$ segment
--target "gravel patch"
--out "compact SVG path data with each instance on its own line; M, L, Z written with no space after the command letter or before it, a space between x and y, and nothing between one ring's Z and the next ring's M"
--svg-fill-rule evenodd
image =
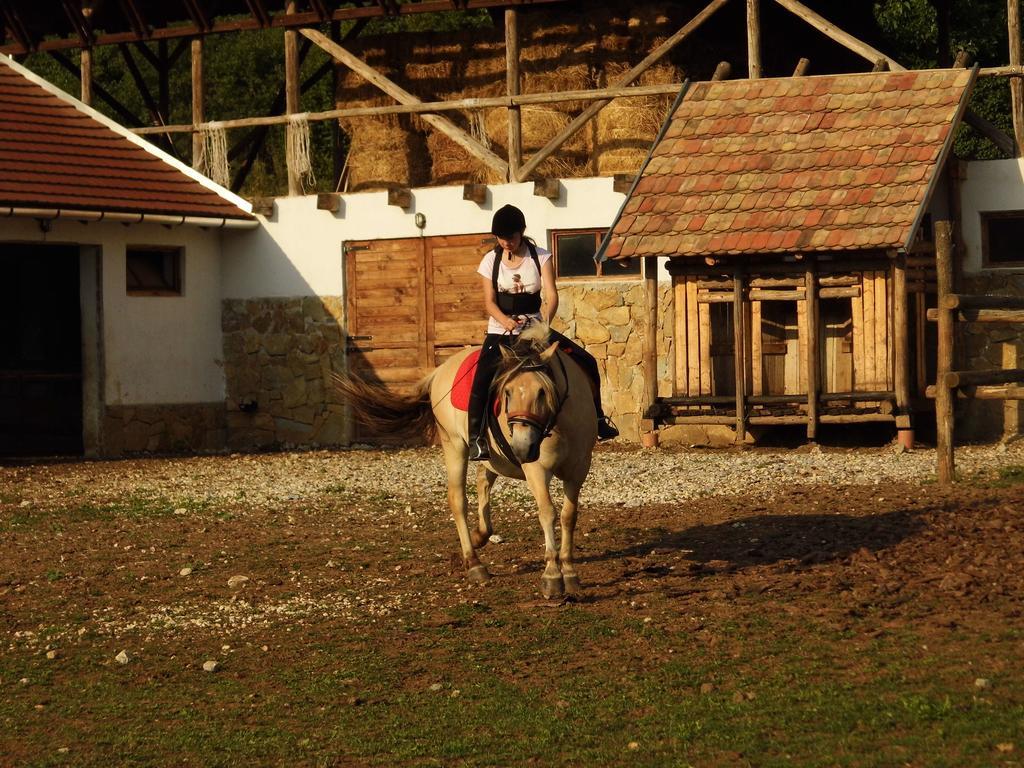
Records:
M126 496L162 501L179 514L205 504L235 503L238 508L259 507L311 500L325 495L382 500L445 503L445 476L439 447L409 449L345 450L61 463L0 467L0 507L47 507L111 503ZM726 449L651 450L617 446L598 449L581 501L586 504L636 507L654 503L669 503L710 496L746 495L767 498L792 485L857 485L933 482L936 474L935 450L924 449L901 453L890 447L871 449ZM1015 443L957 448L957 470L961 477L992 477L1002 468L1024 465L1024 440ZM525 484L505 481L497 484L495 500L530 501ZM475 475L470 467L470 494L475 493Z

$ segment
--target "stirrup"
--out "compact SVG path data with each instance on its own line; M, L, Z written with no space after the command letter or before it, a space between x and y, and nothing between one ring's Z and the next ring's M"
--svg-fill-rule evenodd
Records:
M469 450L469 461L484 461L490 459L489 448L487 439L479 435L474 441L470 443Z
M598 419L598 440L600 441L609 440L619 436L619 431L607 416L604 416Z

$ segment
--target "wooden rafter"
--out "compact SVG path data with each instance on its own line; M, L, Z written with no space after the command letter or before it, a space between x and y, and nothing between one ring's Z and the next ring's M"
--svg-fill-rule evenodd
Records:
M210 22L208 17L201 5L197 0L184 0L184 5L189 16L195 25L205 32L209 30L210 26Z
M315 13L319 16L322 22L327 22L330 18L330 12L323 0L310 0L310 6Z
M4 15L5 24L9 33L18 42L22 49L22 52L28 52L36 50L36 46L35 41L31 38L16 9L7 4L2 4Z
M213 20L207 34L219 34L267 28L297 28L320 25L323 21L315 10L274 16L266 12L263 0L246 0L253 17ZM204 30L194 23L150 29L143 22L141 27L132 26L132 31L96 34L93 46L103 46L140 40L189 38L204 34ZM37 42L35 48L30 48L28 35L23 35L24 39L16 37L17 43L0 46L0 53L21 54L37 49L43 51L76 49L82 47L78 36L45 39ZM376 18L390 14L377 4L367 5L360 4L335 9L326 20L342 22ZM565 2L565 0L465 0L467 10L484 10L523 5L533 6ZM451 0L422 0L418 2L395 5L401 15L446 12L452 9ZM1 2L0 6L7 10L9 3ZM118 0L123 4L131 0Z
M140 126L142 122L137 115L132 112L100 85L92 83L92 92L110 106L121 118L122 122L132 127ZM50 51L49 55L66 70L76 77L80 77L80 70L62 51Z
M119 0L119 3L135 35L141 39L146 39L150 37L152 30L146 22L144 17L139 10L134 0Z
M262 0L246 0L247 5L253 15L257 20L260 28L267 28L271 26L271 18L264 5Z
M614 87L624 87L629 85L699 27L729 0L713 0L692 19L653 51L642 61L615 81ZM526 162L522 166L516 179L518 181L526 180L538 166L588 123L606 106L610 103L612 99L604 99L593 102L562 131L552 139Z
M83 13L80 5L73 0L62 0L62 4L65 12L71 24L75 30L81 42L83 48L90 47L92 40L92 32L89 22Z
M347 66L369 82L403 104L419 104L420 100L366 64L353 54L318 31L311 29L302 29L300 33L308 38L336 59ZM507 162L485 147L470 135L446 118L435 114L423 114L421 119L444 134L472 155L499 173L507 180L509 167Z

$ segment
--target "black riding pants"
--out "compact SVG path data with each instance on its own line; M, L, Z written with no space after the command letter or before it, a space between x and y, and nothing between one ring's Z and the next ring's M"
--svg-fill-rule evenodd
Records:
M472 386L468 412L470 441L486 432L486 421L484 417L490 386L501 355L500 346L511 347L518 337L508 334L487 334L483 343ZM598 418L603 416L600 392L600 379L597 363L594 357L582 347L558 332L551 330L548 339L548 343L558 342L560 347L568 350L572 359L579 364L595 384L594 400Z

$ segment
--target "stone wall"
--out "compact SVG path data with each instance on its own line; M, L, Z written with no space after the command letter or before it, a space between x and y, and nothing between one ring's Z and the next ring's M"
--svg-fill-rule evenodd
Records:
M339 296L285 298L229 299L222 303L222 322L226 387L227 445L233 448L245 448L296 445L343 445L347 436L342 407L333 396L330 384L333 372L343 370L342 300Z
M639 280L570 282L562 280L559 285L559 309L554 324L555 329L582 345L596 358L602 378L602 403L605 411L615 422L623 439L634 442L640 439L641 408L644 392L643 349L647 323L644 301L644 282ZM671 394L672 327L671 288L664 282L660 287L658 326L658 368L659 396Z
M226 443L226 422L223 402L152 405L109 405L104 410L101 455L113 457L129 454L175 452L208 452L223 449Z
M959 359L969 370L1009 368L1024 368L1024 328L1011 324L957 323L960 333L954 346L963 352ZM1020 401L982 400L959 400L957 404L956 436L958 441L988 441L1007 438L1020 434L1022 422ZM986 294L1024 296L1024 275L1000 272L964 276L962 293L970 294Z

